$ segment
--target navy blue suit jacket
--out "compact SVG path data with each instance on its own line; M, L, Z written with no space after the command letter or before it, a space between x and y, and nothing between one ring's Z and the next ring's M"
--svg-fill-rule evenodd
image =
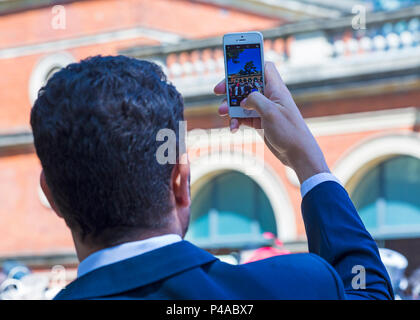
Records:
M320 184L311 190L302 200L302 210L310 253L295 254L279 256L243 265L232 265L222 262L212 255L187 241L182 241L112 264L94 270L80 277L70 284L57 295L55 299L393 299L393 293L389 278L385 268L380 259L377 247L374 241L366 230L347 193L338 183L328 181ZM361 285L362 274L355 272L361 268L356 266L362 266L365 271L366 284L355 288L354 283ZM359 280L353 280L359 274Z

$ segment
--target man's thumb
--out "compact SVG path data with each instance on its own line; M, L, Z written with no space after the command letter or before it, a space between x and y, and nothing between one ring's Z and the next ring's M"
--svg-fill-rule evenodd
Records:
M256 110L260 115L264 115L266 112L271 106L272 102L262 94L259 92L255 91L255 92L250 93L247 98L243 99L240 104L242 108Z

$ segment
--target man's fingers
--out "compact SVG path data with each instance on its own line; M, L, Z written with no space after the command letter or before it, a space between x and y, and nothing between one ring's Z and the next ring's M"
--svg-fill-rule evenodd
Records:
M282 79L274 63L270 61L269 61L265 63L265 67L264 74L266 85L268 84L273 87L279 88L280 87L285 87L284 81Z
M268 112L273 107L273 103L266 97L260 93L258 92L251 92L253 93L249 94L247 98L242 100L240 106L246 109L250 109L255 110L262 116Z
M225 99L221 105L219 107L218 111L220 116L225 116L229 114L229 107L228 107L226 99Z
M274 101L284 106L288 106L291 100L293 100L291 96L290 92L281 77L274 63L270 62L266 62L265 67L265 77L266 93L269 93L270 100Z
M217 95L221 95L226 94L226 83L224 78L223 80L218 83L215 87L214 89L214 93Z

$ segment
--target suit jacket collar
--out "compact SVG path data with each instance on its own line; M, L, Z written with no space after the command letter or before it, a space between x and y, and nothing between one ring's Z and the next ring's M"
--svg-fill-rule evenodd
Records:
M94 270L82 276L71 283L56 296L55 299L86 299L116 294L127 291L156 282L188 269L192 268L217 260L217 258L187 241L183 240L137 256L108 265Z

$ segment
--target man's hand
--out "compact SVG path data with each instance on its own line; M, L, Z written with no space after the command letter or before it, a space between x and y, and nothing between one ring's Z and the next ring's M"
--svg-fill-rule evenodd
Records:
M264 129L264 139L267 146L280 161L286 165L294 169L301 183L310 177L318 173L329 171L322 152L316 141L305 122L289 91L283 81L275 66L272 62L265 63L265 89L264 95L258 92L253 92L245 99L241 103L241 107L252 110L256 110L259 114L261 118L248 118L240 119L232 118L230 121L230 127L232 131L236 131L240 125L245 125L259 129ZM221 95L226 94L226 90L225 79L214 87L214 93ZM219 108L219 114L223 116L228 115L228 107L226 99Z

